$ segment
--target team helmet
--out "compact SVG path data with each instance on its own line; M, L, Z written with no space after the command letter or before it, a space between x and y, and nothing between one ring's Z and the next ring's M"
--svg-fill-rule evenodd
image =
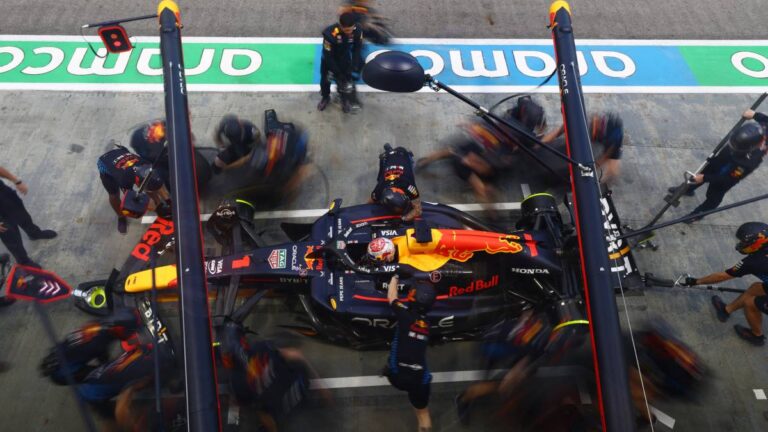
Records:
M745 254L751 254L761 250L768 244L768 224L757 222L748 222L743 224L737 229L736 234L737 239L739 240L735 248L739 253Z

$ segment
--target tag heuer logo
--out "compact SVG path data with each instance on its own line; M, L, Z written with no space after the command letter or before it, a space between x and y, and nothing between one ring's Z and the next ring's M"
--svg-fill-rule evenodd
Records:
M280 249L278 250L273 250L268 257L268 261L270 268L275 269L284 269L286 266L286 249Z

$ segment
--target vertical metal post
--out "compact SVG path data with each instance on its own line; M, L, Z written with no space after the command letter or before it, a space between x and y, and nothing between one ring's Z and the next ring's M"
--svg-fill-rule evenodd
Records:
M178 5L171 0L163 0L157 5L160 24L160 42L163 70L167 132L170 153L170 169L173 206L173 221L175 225L175 241L183 347L187 426L189 431L201 432L220 431L221 426L214 357L212 347L211 325L204 268L203 248L195 170L194 151L192 146L180 33L181 23Z
M583 167L570 165L575 216L582 266L584 289L587 300L598 387L598 394L604 431L612 432L630 432L636 429L629 390L626 358L624 352L617 307L611 281L611 274L601 210L599 185L592 152L577 62L576 51L569 5L566 1L559 0L552 3L550 10L550 21L556 57L557 74L559 78L562 109L568 155Z

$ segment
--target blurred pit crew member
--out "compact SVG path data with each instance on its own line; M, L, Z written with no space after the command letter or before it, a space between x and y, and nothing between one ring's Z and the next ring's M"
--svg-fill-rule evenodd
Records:
M262 146L261 139L261 133L258 127L249 121L240 118L234 115L229 114L224 116L216 128L214 134L214 141L220 150L214 161L213 167L213 171L216 175L223 170L227 170L240 167L246 164L250 159L255 147Z
M377 176L377 183L371 194L370 202L380 204L395 213L402 215L402 221L412 221L423 213L419 192L415 183L413 154L403 147L392 148L388 143L384 147L384 152L379 155L380 166Z
M151 164L132 153L123 147L119 147L105 153L98 159L97 164L101 181L108 194L110 205L118 217L118 230L121 234L125 234L127 230L127 224L126 213L123 209L123 203L121 199L121 191L124 194L143 183L145 178L149 176L145 190L151 199L148 210L155 210L169 199L170 195L164 185L161 176L155 171L151 170Z
M369 5L373 2L366 0L346 0L339 9L338 14L340 16L345 13L351 13L354 17L356 25L361 28L364 38L375 44L382 45L386 45L390 43L391 33L386 23L386 19Z
M752 284L747 290L730 303L726 305L722 299L716 295L711 298L718 320L725 323L732 313L740 309L744 309L744 314L750 328L738 324L734 325L734 330L739 337L756 346L761 346L765 344L765 337L762 330L762 313L768 313L768 299L766 288L768 281L768 224L757 222L748 222L743 224L737 229L736 236L738 240L736 250L740 253L748 256L732 267L722 272L717 272L701 278L687 277L684 283L685 286L705 285L717 283L746 275L753 275L761 280Z
M392 343L387 365L384 370L384 374L395 388L408 393L409 400L414 409L418 423L419 432L426 432L431 431L432 425L428 406L432 376L428 369L426 362L426 352L429 341L430 331L426 315L434 303L436 296L435 287L427 281L419 280L409 291L407 299L400 300L397 293L399 278L395 273L388 284L387 298L396 318L395 335Z
M155 399L140 399L135 397L138 392L146 388L152 383L152 379L146 378L124 388L116 398L114 412L115 428L106 427L106 432L182 432L187 430L185 411L185 401L182 397L174 398L170 397L161 399L162 419L157 415Z
M623 121L617 113L606 113L592 114L589 119L589 131L592 142L601 144L603 148L601 153L595 162L596 166L600 171L600 182L602 185L611 186L617 181L621 171L621 160L624 137ZM559 128L548 133L542 138L542 142L548 144L564 133L564 126L561 125Z
M698 355L685 344L670 333L663 321L657 321L647 329L633 331L634 346L638 349L636 358L633 348L633 342L628 335L624 334L625 351L629 372L630 392L637 416L638 426L656 423L656 417L650 411L648 405L659 399L679 399L690 400L703 383L706 372L704 364ZM638 362L640 367L638 372Z
M16 191L6 186L4 182L0 179L0 239L14 258L18 264L39 267L28 255L24 246L20 231L20 228L26 232L30 240L51 239L56 237L57 233L52 230L44 230L35 224ZM13 182L17 191L24 195L28 192L27 185L5 168L0 165L0 178ZM3 300L11 304L11 300Z
M233 394L240 405L256 406L260 420L265 429L270 432L277 432L277 419L286 416L306 398L309 390L309 380L318 376L298 349L280 348L265 340L255 341L247 339L245 329L234 321L228 320L219 330L218 334L221 339L221 360L224 367L230 371L230 384ZM329 398L327 391L322 396Z
M138 309L117 309L110 317L87 323L77 330L67 335L43 360L40 366L41 372L55 383L61 385L68 385L66 375L68 371L74 379L77 386L77 391L83 399L97 408L108 408L109 400L118 395L124 388L152 375L154 370L154 358L152 338L139 316ZM159 343L158 347L162 369L167 372L173 368L173 355L166 343ZM120 342L124 351L116 359L110 359L110 349L115 342ZM61 364L56 349L62 349L67 363Z
M693 210L689 215L715 209L719 206L728 191L759 167L767 150L764 126L756 122L751 122L743 125L732 134L729 142L705 168L702 173L694 175L691 181L695 183L688 188L687 195L692 197L696 189L708 182L705 201ZM752 114L756 120L765 120L765 115L758 113ZM685 223L691 223L701 220L702 216ZM673 191L677 188L673 187L668 191ZM745 115L753 112L749 110Z
M356 23L355 14L348 12L340 14L338 23L331 24L322 32L323 40L323 45L320 74L321 100L316 107L320 111L325 110L330 100L330 87L332 78L336 82L342 105L342 111L348 114L355 104L359 106L354 88L354 81L353 74L357 74L362 70L364 63L362 56L363 36L362 31Z
M482 203L494 202L496 193L492 183L500 172L514 163L522 137L516 132L503 125L498 125L506 134L500 132L481 119L476 119L459 127L463 130L461 136L454 140L448 148L439 150L419 159L416 167L421 170L433 162L444 159L451 159L454 171L458 177L468 182L478 200ZM504 112L502 118L508 121L519 123L529 132L539 134L546 128L546 117L543 108L529 97L518 97L516 106Z
M496 395L504 402L505 408L528 413L521 422L528 422L529 430L572 430L556 428L550 422L545 429L542 425L553 412L571 413L567 416L558 415L569 427L578 422L585 421L577 406L574 411L572 401L552 399L565 393L562 388L548 386L544 389L538 384L527 385L523 384L532 378L540 366L555 362L561 362L564 357L591 365L591 353L588 349L588 332L587 321L568 318L564 313L558 320L554 311L528 310L519 318L504 320L489 331L482 349L484 357L488 360L487 369L507 371L470 386L456 397L455 402L457 413L462 424L469 425L472 405L480 398Z

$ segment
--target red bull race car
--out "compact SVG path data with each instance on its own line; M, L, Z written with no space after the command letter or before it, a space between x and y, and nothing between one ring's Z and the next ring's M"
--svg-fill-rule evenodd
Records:
M437 301L428 316L435 342L474 339L502 319L516 316L525 308L565 299L581 301L581 278L574 232L570 223L564 223L554 198L547 194L535 194L521 204L521 216L513 230L500 229L447 205L424 203L422 216L413 223L407 223L376 204L343 207L340 200L335 201L328 212L313 223L302 224L282 223L281 228L290 241L269 246L263 244L253 224L253 208L245 201L227 201L214 212L207 224L207 229L222 246L222 254L206 258L209 295L215 297L212 316L225 316L234 310L237 299L267 292L296 300L303 317L301 325L285 324L304 333L360 349L379 346L386 343L396 322L386 299L387 285L393 273L401 274L400 291L403 296L417 279L430 280L437 289ZM74 294L78 305L85 311L107 315L112 305L119 301L131 307L156 288L161 296L174 296L178 278L175 265L157 265L172 248L173 223L159 217L141 238L121 271L115 271L109 281L97 281L79 285ZM395 262L377 265L366 258L367 244L379 236L391 239L398 249ZM628 249L612 243L616 274L623 277L636 271ZM609 200L605 209L612 211Z

